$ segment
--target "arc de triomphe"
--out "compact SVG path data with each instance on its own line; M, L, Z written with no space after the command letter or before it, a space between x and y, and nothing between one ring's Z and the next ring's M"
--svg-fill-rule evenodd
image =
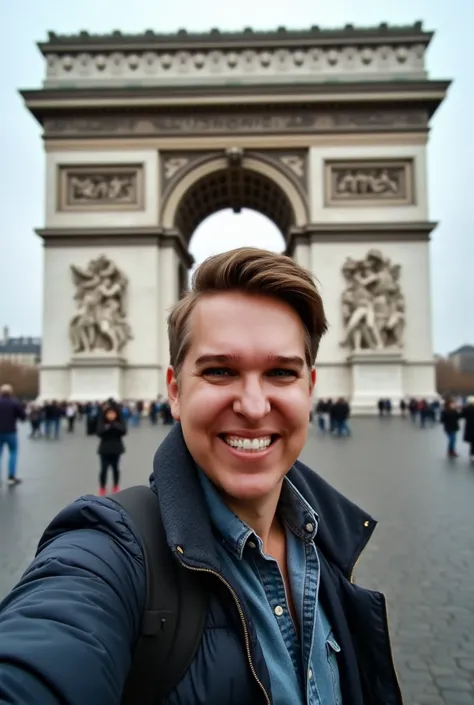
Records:
M42 398L99 399L109 396L148 399L164 391L164 375L168 361L166 316L185 285L192 260L187 249L191 236L203 218L223 208L252 208L271 218L284 235L287 253L318 277L331 327L320 349L318 397L350 397L356 412L373 411L376 398L434 394L430 299L429 238L435 224L428 220L426 152L430 119L446 95L448 82L429 79L425 66L425 53L432 36L418 23L412 26L293 31L222 33L192 34L182 30L171 36L148 31L141 35L51 35L40 47L47 68L41 89L21 91L27 107L43 127L46 160L45 227L36 231L44 242L44 312L41 393Z

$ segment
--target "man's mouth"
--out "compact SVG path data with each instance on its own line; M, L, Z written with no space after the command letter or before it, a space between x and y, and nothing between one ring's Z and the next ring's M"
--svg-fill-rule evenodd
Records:
M279 434L266 435L251 438L243 436L220 434L220 438L228 445L233 448L243 451L252 452L260 452L267 449L269 446L277 440Z

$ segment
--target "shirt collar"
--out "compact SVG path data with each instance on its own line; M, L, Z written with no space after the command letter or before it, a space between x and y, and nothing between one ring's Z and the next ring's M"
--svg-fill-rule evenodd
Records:
M198 467L198 475L212 524L228 548L238 559L242 559L244 550L249 540L254 541L263 549L260 539L251 528L228 508L214 485L203 471ZM281 517L290 530L298 537L306 542L314 541L318 528L319 517L289 479L285 476L282 488L278 509Z

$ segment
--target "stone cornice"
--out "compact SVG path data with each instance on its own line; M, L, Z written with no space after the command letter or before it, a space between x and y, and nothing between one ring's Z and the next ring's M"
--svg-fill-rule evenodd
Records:
M351 44L363 43L368 44L373 42L386 43L414 41L428 45L434 32L424 31L422 22L418 21L412 25L392 26L382 23L378 26L364 27L355 27L349 24L342 28L327 29L316 26L306 29L293 29L282 27L275 30L264 31L247 28L240 31L224 31L214 28L207 32L191 32L181 29L174 33L158 33L150 29L140 34L128 34L117 31L107 34L91 34L86 31L69 35L60 34L50 31L46 42L37 43L43 53L77 50L128 48L156 48L157 45L168 49L188 47L219 47L232 45L243 46L256 46L305 44L309 42L313 45L328 42Z
M436 228L437 223L428 221L420 222L406 222L357 223L342 223L310 224L302 228L293 227L289 234L286 254L292 256L297 244L323 243L376 242L402 242L429 241L431 233Z
M353 113L401 111L405 113L426 112L430 118L445 97L450 81L417 81L413 82L375 83L362 85L353 83L328 85L323 88L303 91L301 86L255 86L251 87L233 86L215 88L211 91L198 90L190 87L157 91L153 88L101 90L94 89L80 90L26 90L21 92L27 107L41 124L45 118L65 117L72 113L76 119L92 120L106 124L110 117L121 113L132 122L146 114L159 122L171 124L180 115L194 122L205 113L215 117L230 116L237 120L256 113L268 115L282 113L294 115L307 115L312 111L324 111L328 114L342 116L349 111ZM377 130L377 119L372 126ZM197 131L191 127L191 133Z
M160 248L165 247L173 247L177 252L182 263L188 268L192 267L194 260L188 250L185 242L178 230L169 230L157 227L120 228L52 228L36 229L36 234L43 239L45 247L79 247L88 246L101 247L118 245L134 247L138 246L155 245Z
M140 35L129 35L116 32L109 35L90 35L86 32L69 36L50 34L49 41L38 45L46 60L45 87L59 88L96 86L141 85L164 86L190 84L202 86L225 85L233 81L246 85L265 83L275 84L282 83L320 84L327 81L364 81L426 78L425 53L433 34L422 30L421 22L409 27L393 27L355 28L349 25L341 30L322 30L315 28L305 31L281 29L275 32L253 32L221 33L217 30L202 34L189 34L183 30L173 35L156 34L150 31Z

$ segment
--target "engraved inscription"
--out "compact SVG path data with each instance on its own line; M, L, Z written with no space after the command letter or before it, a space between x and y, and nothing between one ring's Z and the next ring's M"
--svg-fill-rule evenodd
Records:
M123 115L82 118L57 117L45 119L44 125L46 137L72 137L81 135L118 137L123 136L215 134L307 133L343 132L347 130L365 132L380 130L414 130L426 127L428 118L426 110L369 110L337 111L309 109L298 113L290 111L270 114L265 112L225 113L178 114L165 116L145 114L132 117Z

